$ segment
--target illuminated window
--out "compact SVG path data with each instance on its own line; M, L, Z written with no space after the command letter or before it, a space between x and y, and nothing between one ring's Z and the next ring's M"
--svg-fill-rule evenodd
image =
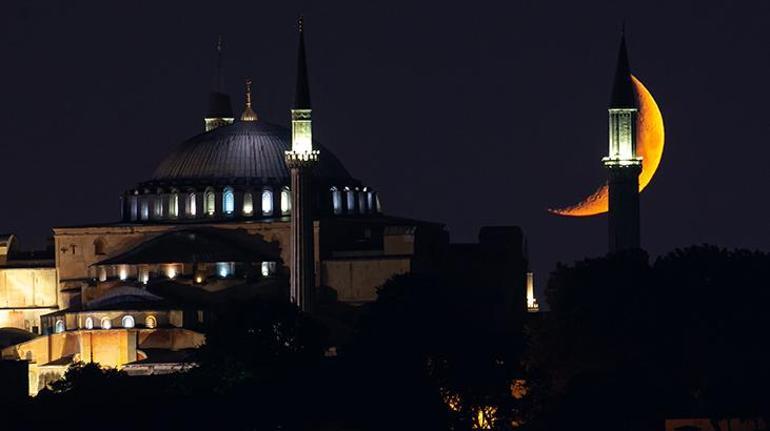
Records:
M262 193L262 203L261 207L262 211L262 214L267 216L272 215L273 211L273 192L269 189L264 189Z
M131 196L129 200L130 210L130 219L132 220L136 220L138 216L138 208L137 197L135 196Z
M216 264L216 271L218 276L222 278L226 278L229 276L233 275L234 271L234 262L220 262Z
M133 328L135 325L135 320L132 315L127 315L122 318L121 323L123 328Z
M266 277L275 274L276 270L276 262L271 262L265 261L261 263L261 272L262 276Z
M177 265L171 264L166 266L165 271L166 276L170 279L174 279L180 271Z
M333 210L334 214L341 214L342 212L342 199L341 192L335 187L331 187L332 198Z
M353 191L346 187L345 190L347 205L347 212L351 214L355 212L355 196L354 191Z
M107 271L105 267L99 267L98 270L98 280L101 282L103 282L107 280Z
M281 211L282 215L286 215L290 214L291 210L291 193L289 187L283 187L281 194Z
M100 326L103 329L111 329L111 321L109 318L105 317L101 319Z
M138 281L144 284L147 284L149 280L149 268L145 266L140 268L138 277Z
M368 191L370 192L367 192L367 211L369 212L373 212L374 208L374 195L372 191Z
M140 199L140 212L141 220L148 220L149 216L149 204L148 199L149 198L143 197L141 198Z
M205 206L205 212L208 216L212 216L215 214L215 210L216 200L214 191L209 189L205 193L205 200L204 198Z
M118 269L118 276L121 281L125 281L128 277L128 267L125 265L120 265Z
M366 213L366 206L365 193L361 190L358 194L358 199L359 213L364 214Z
M84 327L89 330L93 329L94 325L93 318L91 317L87 317L84 322Z
M382 212L382 209L380 197L379 195L375 193L375 206L377 214Z
M169 196L169 203L168 201L169 211L169 216L173 218L178 217L179 213L179 197L178 193L174 192Z
M155 317L151 315L145 318L145 327L148 328L152 329L157 327L157 321Z
M187 215L191 217L195 217L197 212L196 205L196 196L194 192L190 192L187 197L187 202L186 207Z
M235 208L234 195L232 187L225 187L223 194L223 207L224 213L229 215L233 213Z
M249 216L253 214L253 198L251 193L249 192L245 192L243 196L243 214Z
M163 197L159 194L158 196L154 198L154 209L153 213L155 218L158 219L162 218L164 214L163 201Z
M65 326L63 320L57 320L55 323L54 332L57 333L61 333L65 331Z

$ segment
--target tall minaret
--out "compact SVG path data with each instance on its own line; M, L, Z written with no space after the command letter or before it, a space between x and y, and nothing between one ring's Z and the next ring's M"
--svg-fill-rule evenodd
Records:
M223 47L222 38L220 35L217 42L217 53L213 88L209 97L209 105L207 114L204 120L205 128L207 132L216 128L233 123L234 119L230 98L224 91L224 82L222 58L222 51Z
M290 298L303 312L310 312L313 306L314 276L313 218L312 171L318 161L319 151L313 149L311 111L303 29L303 20L301 16L298 22L299 38L296 91L294 105L291 111L292 121L292 149L285 152L285 160L291 174L292 209L291 226Z
M610 252L640 248L640 227L638 179L642 165L642 159L636 155L636 134L637 104L630 71L624 33L622 33L609 111L609 155L602 160L608 172L609 194L609 215L608 219Z

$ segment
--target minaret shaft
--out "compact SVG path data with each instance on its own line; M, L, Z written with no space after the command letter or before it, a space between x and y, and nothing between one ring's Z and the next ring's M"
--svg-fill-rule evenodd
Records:
M314 236L312 207L312 197L311 166L297 164L290 167L291 177L292 200L291 235L291 263L290 300L304 312L311 312L313 307L314 273Z

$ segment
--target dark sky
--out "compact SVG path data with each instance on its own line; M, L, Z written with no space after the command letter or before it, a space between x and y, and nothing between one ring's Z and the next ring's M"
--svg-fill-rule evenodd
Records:
M444 222L457 242L474 240L481 225L521 225L527 233L540 289L555 262L599 255L606 250L606 218L570 219L548 215L544 208L574 203L594 190L605 179L600 159L607 150L607 104L622 18L626 18L632 67L658 100L666 125L666 147L658 173L642 196L642 242L653 255L694 243L767 249L770 242L770 169L769 44L770 1L689 1L603 2L553 1L459 2L370 0L298 2L286 1L49 1L5 0L0 11L0 47L2 51L0 163L4 197L0 206L0 231L15 232L26 246L41 246L52 226L117 220L120 192L149 177L166 152L179 142L200 132L212 73L213 50L218 33L225 35L227 87L239 113L243 78L253 78L257 113L268 121L287 125L293 92L296 41L295 20L300 9L306 16L315 136L337 155L354 175L381 191L384 207L391 214Z

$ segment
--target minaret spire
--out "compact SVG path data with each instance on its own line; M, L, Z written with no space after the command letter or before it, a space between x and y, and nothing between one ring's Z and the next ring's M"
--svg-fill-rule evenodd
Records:
M245 84L245 107L243 112L241 116L241 121L245 121L249 122L259 120L256 114L252 108L252 101L251 86L252 82L250 79L246 79Z
M608 218L609 252L640 248L640 224L638 179L642 166L642 159L636 155L636 139L637 103L629 63L625 37L625 26L623 26L609 108L609 155L603 158L603 163L608 172L609 194L609 209Z
M319 151L313 148L312 135L312 120L304 37L304 19L300 16L298 23L299 40L297 68L297 76L294 106L291 110L292 124L292 149L285 152L285 160L291 174L291 225L290 300L306 313L312 311L314 302L315 280L315 262L313 241L314 233L312 182L312 172L318 161Z
M223 59L223 40L221 34L218 38L216 48L216 62L215 66L213 87L209 97L209 103L207 115L204 120L205 128L207 132L216 128L233 123L234 119L231 102L229 95L225 93L224 86Z

